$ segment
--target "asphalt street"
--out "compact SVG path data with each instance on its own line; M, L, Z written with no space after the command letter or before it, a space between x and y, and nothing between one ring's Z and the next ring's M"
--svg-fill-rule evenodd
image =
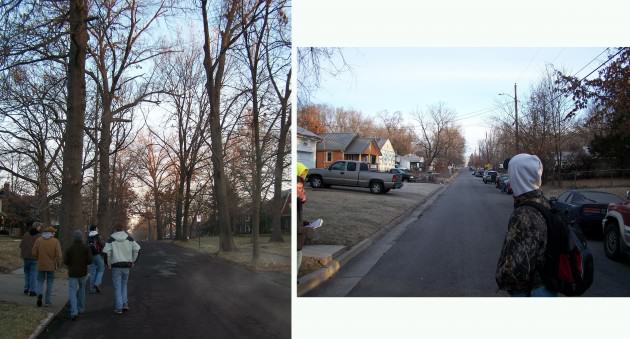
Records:
M113 314L113 294L110 271L106 270L101 294L87 294L87 312L74 321L69 320L65 309L39 338L267 338L290 338L291 318L290 279L288 274L268 272L252 272L239 266L165 242L144 242L138 262L131 271L128 289L130 311L122 315Z
M335 277L312 292L307 296L351 296L364 297L371 296L394 297L478 297L507 296L503 291L498 291L495 280L495 269L513 206L513 197L498 191L493 184L484 184L480 178L474 177L467 171L463 171L454 181L421 216L402 225L349 262ZM594 254L595 270L594 283L584 296L601 297L630 297L630 264L627 260L621 263L612 261L605 256L601 239L589 239L589 247Z

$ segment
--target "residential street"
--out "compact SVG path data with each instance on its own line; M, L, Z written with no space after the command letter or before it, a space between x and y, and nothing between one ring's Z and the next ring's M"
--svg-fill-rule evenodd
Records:
M75 321L70 321L64 310L41 337L46 338L206 338L289 338L291 323L290 275L278 273L255 273L230 263L165 242L143 242L138 262L131 272L128 290L130 311L122 315L113 314L113 293L110 272L106 270L102 295L87 294L87 312Z
M417 219L400 227L352 260L330 281L311 292L306 296L362 296L407 297L420 296L443 297L478 297L507 296L504 292L497 291L494 275L513 202L512 196L500 192L491 184L484 185L480 178L473 177L470 172L464 170L435 202ZM630 297L630 262L618 263L605 257L601 239L589 239L589 246L594 255L595 263L595 275L593 285L585 296L597 296Z

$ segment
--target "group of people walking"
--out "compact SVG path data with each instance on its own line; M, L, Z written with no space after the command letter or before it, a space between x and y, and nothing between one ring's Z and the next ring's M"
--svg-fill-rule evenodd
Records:
M136 241L126 232L126 228L121 224L116 225L115 230L106 242L103 242L95 225L90 226L86 241L82 231L78 230L74 231L72 235L73 242L62 255L61 242L54 236L56 231L55 227L47 227L43 229L43 224L35 222L30 229L24 236L20 245L21 255L24 262L24 294L30 296L37 296L36 306L40 307L52 305L51 295L55 279L55 273L64 263L68 269L68 295L71 320L75 320L79 315L85 312L86 289L91 293L101 293L101 286L106 264L111 270L114 289L114 313L119 314L129 310L127 294L127 285L130 269L138 258L140 247Z

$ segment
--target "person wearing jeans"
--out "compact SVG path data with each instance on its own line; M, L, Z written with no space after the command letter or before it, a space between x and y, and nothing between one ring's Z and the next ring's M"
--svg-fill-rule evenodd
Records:
M45 306L52 306L52 300L51 298L52 294L52 290L55 278L55 271L38 271L37 286L37 293L38 295L37 306L40 307L42 306L42 297L44 296L43 300ZM46 284L45 295L44 292L44 284Z
M92 253L90 248L83 243L83 235L81 231L77 230L73 232L73 244L66 250L64 263L68 266L68 292L70 308L70 316L71 320L75 320L79 314L84 313L85 309L85 299L87 276L87 267L91 264L92 258Z
M105 263L103 251L104 244L103 243L98 232L98 229L96 225L90 225L90 231L88 235L88 245L92 252L93 258L92 263L89 267L90 278L89 281L90 282L89 289L91 293L95 292L100 293L100 287L105 268Z
M20 245L21 255L23 259L24 280L25 280L23 293L27 295L32 296L37 295L37 259L33 255L32 250L35 242L39 236L40 227L38 222L34 222L29 231L25 233Z
M140 247L136 241L125 231L126 227L120 223L116 225L116 232L112 234L106 243L103 252L107 255L108 261L108 266L112 271L112 277L114 289L115 301L114 313L119 314L129 310L127 291L127 284L129 279L130 271L137 259L139 254Z
M41 308L44 286L44 281L46 281L45 305L49 307L52 303L51 297L54 280L54 273L61 264L62 262L62 258L60 242L54 237L55 229L54 227L49 227L43 232L42 236L37 238L33 246L32 255L37 258L38 280L37 292L38 296L37 301L37 306Z
M79 314L83 314L85 311L85 306L86 284L88 280L87 275L82 277L69 277L68 282L69 295L70 313L70 319L75 320Z
M115 310L127 311L129 309L128 304L127 288L127 284L129 277L130 269L121 267L112 267L112 278L114 287L115 295Z
M97 254L93 256L92 264L89 267L89 271L90 277L89 281L90 285L90 292L96 292L100 293L100 286L102 283L103 273L104 275L105 264L104 259L102 254Z

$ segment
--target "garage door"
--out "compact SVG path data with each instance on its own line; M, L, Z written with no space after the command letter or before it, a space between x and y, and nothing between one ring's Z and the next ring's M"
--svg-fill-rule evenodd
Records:
M302 163L308 168L315 168L315 164L314 159L315 159L314 154L315 153L311 152L298 151L298 161Z

